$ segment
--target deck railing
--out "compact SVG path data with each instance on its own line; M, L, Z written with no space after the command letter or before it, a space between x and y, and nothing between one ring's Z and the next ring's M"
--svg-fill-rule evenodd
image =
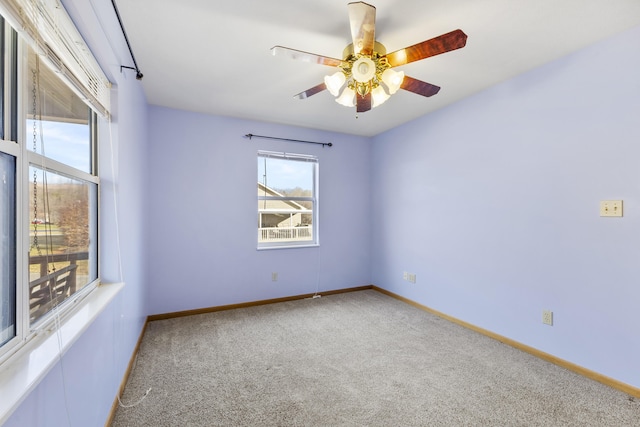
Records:
M30 316L32 321L40 317L52 309L77 291L77 270L78 266L77 261L88 259L88 252L79 252L79 253L33 256L29 258L29 265L39 265L39 277L29 282L29 294ZM49 274L49 264L58 263L64 265Z
M312 240L312 226L303 226L301 227L266 227L258 229L258 238L259 242L271 242L294 241L299 241Z

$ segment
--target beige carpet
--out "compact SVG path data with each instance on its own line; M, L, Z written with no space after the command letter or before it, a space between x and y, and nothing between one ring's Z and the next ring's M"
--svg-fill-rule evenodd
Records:
M640 402L623 393L541 360L372 290L152 322L148 326L138 357L122 399L124 404L135 402L151 387L149 395L136 407L118 409L113 426L640 426Z

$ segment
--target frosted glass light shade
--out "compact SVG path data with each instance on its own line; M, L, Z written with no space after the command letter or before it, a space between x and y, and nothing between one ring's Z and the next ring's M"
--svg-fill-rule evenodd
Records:
M339 71L330 76L325 76L324 81L328 91L334 96L338 96L340 92L341 87L345 84L346 78L343 72Z
M351 107L355 106L355 91L348 87L343 90L343 91L341 95L337 98L334 100L340 104L347 107Z
M376 66L374 62L369 58L365 57L361 57L353 63L352 70L351 70L353 77L357 82L364 83L370 81L375 75L376 70Z
M390 95L386 93L382 87L383 86L378 86L374 89L373 89L371 93L372 97L372 107L374 108L382 104L388 99L390 98Z
M401 85L404 79L404 72L402 71L397 72L391 69L386 69L382 74L382 79L389 91L389 94L393 94L397 92Z

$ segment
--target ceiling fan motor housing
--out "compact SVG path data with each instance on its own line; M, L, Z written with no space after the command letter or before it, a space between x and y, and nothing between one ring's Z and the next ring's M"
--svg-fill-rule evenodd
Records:
M370 91L378 86L381 80L379 77L383 71L390 67L384 57L386 54L386 49L384 45L376 41L374 44L374 49L371 55L367 55L355 54L353 43L349 44L343 51L343 65L340 67L347 78L353 78L353 83L349 85L361 96L367 95Z

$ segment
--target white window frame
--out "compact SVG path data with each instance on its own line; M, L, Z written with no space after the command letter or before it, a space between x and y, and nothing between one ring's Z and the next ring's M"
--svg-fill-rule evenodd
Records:
M261 209L257 209L257 250L279 249L313 247L319 246L319 160L317 156L282 152L278 152L259 150L257 155L257 159L265 158L273 158L277 159L301 162L305 162L313 164L313 195L309 197L271 196L257 195L258 207L260 201L271 201L275 200L299 202L304 201L312 203L312 223L311 227L312 237L310 240L300 240L302 241L289 240L270 242L261 241L260 237Z
M13 119L17 117L12 109L17 108L22 91L17 87L12 87L11 84L18 78L20 57L19 52L6 52L3 46L2 50L5 55L5 66L3 73L5 80L0 83L4 85L4 98L0 100L4 105L3 111L4 115L2 122L4 135L7 140L0 140L0 151L15 158L15 233L16 254L15 259L15 324L15 336L0 347L0 364L23 345L28 335L29 323L24 322L25 315L22 302L27 298L25 286L21 285L24 281L23 261L24 257L23 235L24 231L22 219L24 215L23 204L24 197L23 170L23 147L15 141L8 140L11 138L18 138L19 129L14 128L21 118ZM4 35L5 47L10 44L10 34L14 34L9 23L5 19L4 28ZM15 59L18 64L13 64Z
M21 147L14 142L0 140L0 152L7 154L15 158L15 225L15 244L16 248L15 267L15 276L16 284L15 295L16 301L15 312L15 336L0 347L0 365L5 356L10 354L15 351L24 340L25 330L26 325L28 330L28 323L23 323L24 311L21 303L24 299L25 290L24 286L20 286L24 279L23 269L21 267L23 242L21 238L23 221L21 221L23 211L22 204L22 191L23 185L21 181L22 172L21 151Z

